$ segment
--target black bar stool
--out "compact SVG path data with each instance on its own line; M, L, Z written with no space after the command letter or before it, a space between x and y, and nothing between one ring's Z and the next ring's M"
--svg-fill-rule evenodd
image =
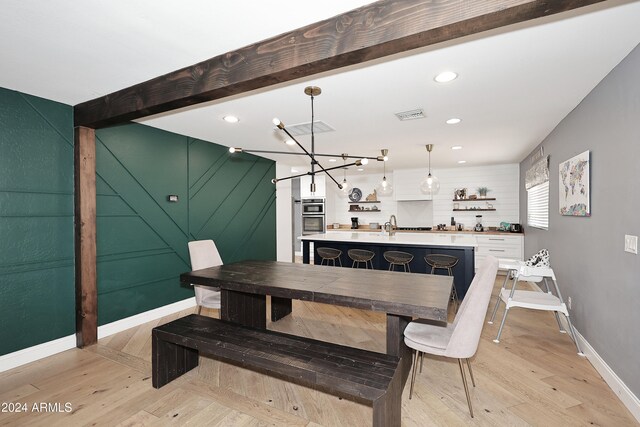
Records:
M405 272L411 272L409 264L413 259L414 257L412 254L400 251L386 251L383 255L386 261L389 262L389 271L395 271L395 266L402 266Z
M459 261L458 257L442 254L430 254L423 257L428 265L431 266L431 274L434 274L435 269L446 269L449 276L453 276L453 268ZM454 286L452 287L451 298L454 302L455 312L457 312L458 306L458 297L454 282Z
M375 255L374 252L362 249L348 249L348 254L349 258L353 260L352 268L359 268L360 263L364 263L366 269L370 268L373 269L372 259Z
M321 265L325 265L325 260L328 267L330 261L334 267L336 265L336 258L340 266L342 267L340 256L342 255L342 251L337 249L324 247L320 247L316 249L318 254L321 258Z

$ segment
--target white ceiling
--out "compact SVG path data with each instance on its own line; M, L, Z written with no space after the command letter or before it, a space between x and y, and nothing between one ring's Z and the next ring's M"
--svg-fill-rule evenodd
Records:
M283 144L284 134L275 131L270 119L277 117L288 125L310 121L310 101L302 90L309 84L321 86L323 93L315 99L316 119L330 124L336 132L316 134L316 152L376 156L381 148L389 148L388 169L425 167L427 158L425 143L435 144L432 156L433 169L519 162L640 42L640 2L612 0L587 8L446 43L387 60L341 70L143 120L145 124L229 146L267 150L300 151ZM167 0L83 0L3 0L0 18L0 86L74 105L246 45L312 23L368 3L355 0L329 0L310 3L290 0L264 2L239 0L226 4L204 0L171 1ZM393 113L422 107L428 118L406 122L397 121ZM455 70L460 77L449 84L436 84L432 78L442 70ZM294 166L309 164L303 156L266 156ZM227 114L237 115L241 121L233 126L220 119ZM445 125L446 118L461 117L459 125ZM380 164L368 165L367 172L380 170ZM452 145L463 145L463 150L450 151ZM307 145L310 138L306 135L298 139Z

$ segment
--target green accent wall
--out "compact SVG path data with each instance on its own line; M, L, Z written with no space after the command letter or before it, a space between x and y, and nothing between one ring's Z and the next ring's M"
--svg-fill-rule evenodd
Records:
M230 156L226 147L137 124L129 124L100 130L96 134L98 294L98 321L101 325L193 296L191 287L180 286L179 275L191 269L187 244L189 240L214 239L224 263L247 259L276 259L275 208L275 189L270 180L275 177L275 162L247 154ZM168 202L168 195L178 195L178 203Z
M246 259L276 259L275 187L269 181L275 177L275 162L244 153L230 156L226 147L138 124L129 124L98 130L96 134L98 294L98 323L102 325L193 296L193 289L179 284L179 275L190 269L187 241L213 238L225 263ZM72 107L43 99L0 88L0 356L75 333L73 203L73 132ZM167 195L179 195L178 203L168 203Z
M75 333L74 300L73 151L73 114L70 106L0 88L0 355L5 354Z

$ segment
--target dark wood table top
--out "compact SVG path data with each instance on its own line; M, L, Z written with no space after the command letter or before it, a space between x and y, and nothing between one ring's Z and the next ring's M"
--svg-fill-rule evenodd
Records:
M423 274L356 269L272 261L242 261L235 263L184 273L180 277L181 282L209 286L227 290L346 306L404 316L409 316L446 322L447 318L447 308L454 277Z

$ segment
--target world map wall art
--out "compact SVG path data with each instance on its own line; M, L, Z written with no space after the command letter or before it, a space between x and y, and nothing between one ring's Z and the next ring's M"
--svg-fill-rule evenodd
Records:
M590 216L590 168L589 151L586 151L564 162L560 163L559 168L559 210L561 215L570 216Z

